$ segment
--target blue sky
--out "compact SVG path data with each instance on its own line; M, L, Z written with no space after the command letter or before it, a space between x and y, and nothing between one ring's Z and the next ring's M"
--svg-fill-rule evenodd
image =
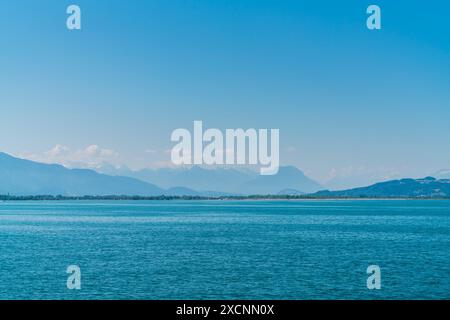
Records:
M296 165L311 176L322 181L336 177L366 176L375 179L400 176L422 176L450 166L450 43L450 2L433 0L427 1L260 1L196 1L40 0L0 1L0 109L0 151L43 160L62 150L76 161L89 161L92 156L133 167L160 166L169 160L170 134L175 128L191 128L194 120L203 120L205 127L228 128L280 128L281 163ZM382 12L382 30L372 32L366 28L366 7L371 4L380 5ZM66 7L71 4L80 5L82 12L82 31L66 30ZM65 146L49 152L56 145Z

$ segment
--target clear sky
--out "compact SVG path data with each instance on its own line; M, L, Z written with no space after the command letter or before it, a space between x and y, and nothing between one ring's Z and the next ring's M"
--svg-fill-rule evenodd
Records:
M280 128L281 163L295 165L314 178L324 181L333 177L367 175L375 179L400 176L423 176L450 166L450 2L445 0L414 1L350 0L337 1L241 0L127 0L1 0L0 5L0 151L48 161L70 157L75 162L106 160L116 164L122 163L134 168L164 165L169 160L170 134L176 128L192 128L193 120L203 120L204 127L227 128ZM71 4L80 5L82 12L82 31L69 31L66 27L66 7ZM371 4L380 5L382 12L382 30L371 31L366 28L366 7Z

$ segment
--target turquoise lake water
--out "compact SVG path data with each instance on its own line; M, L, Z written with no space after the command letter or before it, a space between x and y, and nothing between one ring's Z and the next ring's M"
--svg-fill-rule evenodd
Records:
M0 203L0 299L439 299L450 298L450 201L367 200L363 201L344 200L340 201L146 201L10 202ZM66 269L68 265L78 265L81 269L81 290L68 290L66 284L67 278ZM366 285L368 265L379 265L381 269L381 290L368 290Z

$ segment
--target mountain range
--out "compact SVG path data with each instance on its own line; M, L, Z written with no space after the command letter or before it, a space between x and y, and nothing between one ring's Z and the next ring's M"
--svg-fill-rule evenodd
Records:
M196 166L189 168L172 169L168 168L155 170L149 169L133 171L125 167L117 168L106 165L102 166L96 171L88 169L70 169L58 164L46 164L17 158L5 153L0 153L0 194L23 195L57 195L72 196L95 195L134 195L145 196L168 195L210 196L233 195L266 194L277 194L284 191L290 194L299 194L315 192L321 189L320 185L303 174L303 172L294 167L281 167L277 175L271 176L261 176L251 170L243 169L224 168L206 169Z
M300 170L292 166L280 167L278 174L271 176L261 176L252 170L231 168L221 168L207 169L195 166L188 168L170 169L145 169L137 171L133 171L125 167L117 168L106 165L99 167L98 171L87 169L70 169L58 164L46 164L18 158L0 152L0 195L7 195L24 196L31 195L96 196L116 195L133 196L206 196L211 197L241 195L290 195L295 196L308 194L316 197L389 198L396 197L429 198L450 197L450 179L446 178L450 172L442 169L437 176L445 178L426 177L422 179L402 179L376 183L369 186L337 191L319 190L323 189L318 183L308 177Z
M108 164L104 164L95 169L99 172L105 174L127 176L158 185L163 188L183 187L205 193L237 194L241 195L260 194L278 194L283 191L292 194L299 194L312 193L324 189L321 185L308 177L300 170L292 166L282 166L276 175L268 176L261 176L256 172L249 169L227 167L223 168L219 167L211 169L195 166L188 168L179 168L145 169L133 171L125 167L116 168Z
M45 164L13 157L5 153L0 153L0 194L25 195L64 195L71 196L94 195L161 195L165 191L155 185L132 178L119 176L110 176L98 173L94 171L85 169L68 169L60 165L54 164Z
M362 197L369 198L389 198L393 197L404 198L429 198L450 197L450 179L437 179L433 177L427 177L422 179L403 179L377 183L367 187L353 188L353 189L338 191L321 191L316 193L314 195L328 197L345 197L358 198Z

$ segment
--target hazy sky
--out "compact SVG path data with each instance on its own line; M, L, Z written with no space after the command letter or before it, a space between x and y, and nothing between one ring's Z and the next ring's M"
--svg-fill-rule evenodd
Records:
M168 0L94 0L1 0L0 5L0 151L47 161L97 162L102 161L125 164L134 168L164 165L169 160L170 134L176 128L192 128L193 120L202 120L206 128L280 128L281 163L296 165L314 178L324 181L333 177L369 176L373 179L400 176L423 176L450 165L450 1L440 1L330 1ZM382 12L382 30L372 32L366 28L366 7L372 3L380 5ZM69 31L66 27L66 7L71 4L80 5L82 12L82 31Z

